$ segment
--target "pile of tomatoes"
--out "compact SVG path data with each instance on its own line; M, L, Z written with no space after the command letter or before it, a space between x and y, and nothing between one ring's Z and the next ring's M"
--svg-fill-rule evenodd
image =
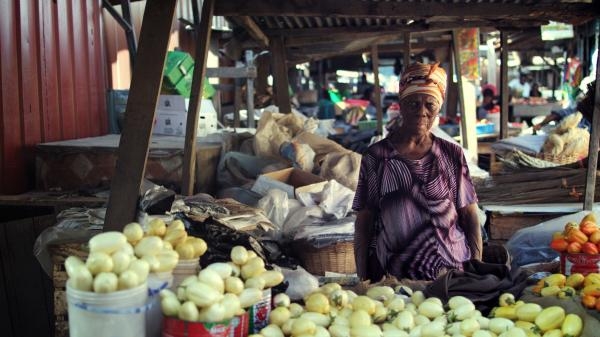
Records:
M564 231L554 233L550 246L554 250L561 253L564 252L572 254L583 253L593 255L599 254L600 248L600 231L593 213L590 213L583 218L580 223L570 222L565 225Z

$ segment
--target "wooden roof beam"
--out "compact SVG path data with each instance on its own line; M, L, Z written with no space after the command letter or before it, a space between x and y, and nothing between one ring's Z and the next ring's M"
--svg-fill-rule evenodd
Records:
M261 47L269 47L269 38L262 30L254 21L251 17L247 16L233 16L228 18L238 25L244 28L253 39L258 42Z
M559 16L561 12L573 14L577 13L582 15L568 15L573 21L582 16L591 18L600 14L600 9L592 3L563 3L558 1L538 2L529 4L521 3L501 3L497 2L483 3L454 3L450 4L439 2L407 2L347 0L327 1L301 0L292 1L270 0L257 0L253 1L241 0L229 0L227 1L219 1L215 6L215 15L232 16L300 16L353 17L395 18L433 17L443 15L457 18L472 17L500 17L505 16L514 18L521 17L530 17L551 18Z

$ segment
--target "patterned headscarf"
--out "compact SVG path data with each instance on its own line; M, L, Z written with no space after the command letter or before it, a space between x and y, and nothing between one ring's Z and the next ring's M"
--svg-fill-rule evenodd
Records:
M440 105L444 102L447 82L447 76L445 70L439 67L439 63L431 64L424 64L416 62L410 65L401 76L399 89L400 101L411 94L420 93L431 95L437 99Z

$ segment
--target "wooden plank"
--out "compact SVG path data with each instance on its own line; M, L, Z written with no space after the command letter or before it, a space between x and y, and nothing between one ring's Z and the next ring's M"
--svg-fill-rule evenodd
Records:
M375 103L376 109L377 127L377 131L379 135L383 135L383 117L381 97L381 90L379 80L379 60L378 49L377 45L373 45L371 49L371 53L372 69L374 77L374 88L373 92Z
M468 108L466 101L466 88L467 84L463 81L461 69L461 60L458 39L458 33L455 29L453 32L453 45L456 76L457 80L459 103L461 115L461 137L462 135L461 145L470 151L471 155L476 159L477 153L477 138L474 125L475 121L474 111Z
M410 42L411 37L411 33L406 31L403 35L403 43L404 47L403 58L403 69L405 69L410 65L411 55L411 40Z
M300 37L293 35L285 37L285 44L286 48L299 47L316 46L325 44L325 45L333 43L348 42L354 41L358 39L380 37L385 36L389 36L391 32L358 32L353 34L339 35L334 36L330 35L315 35ZM396 32L392 32L393 36L396 38L399 34Z
M27 18L28 15L35 12L38 5L37 1L25 0L19 2L21 18L20 21L20 48L19 53L20 57L21 77L20 81L22 88L20 96L22 109L22 136L24 146L30 146L39 143L41 139L41 125L40 117L41 113L39 89L39 83L40 81L38 69L39 65L39 49L37 44L39 27L36 20Z
M452 64L455 63L453 49L453 45L449 45L448 47L449 51L450 59L449 65L450 64L448 75L448 83L446 93L446 110L447 118L451 119L457 117L458 95L458 85L452 80L455 76L455 71L456 67Z
M501 31L500 37L501 43L501 51L500 55L501 59L500 80L501 109L500 128L500 133L499 138L503 139L507 138L508 134L508 121L509 99L508 76L508 33L505 31Z
M90 96L90 80L88 76L89 66L88 60L90 59L87 48L83 51L83 47L87 46L87 24L84 20L86 16L85 13L85 2L72 2L72 28L74 52L73 53L73 62L72 66L74 74L73 79L75 113L77 124L77 137L80 138L88 137L90 135L91 123L89 119L89 114L91 107L89 100Z
M288 76L288 69L286 63L286 51L284 46L283 37L277 37L272 39L271 40L271 53L273 77L274 86L273 84L275 103L278 106L281 113L291 113L291 106L288 88L289 83Z
M244 28L253 39L258 42L261 47L269 47L269 38L262 30L254 21L253 19L248 16L240 16L238 17L230 17L234 22Z
M73 139L77 137L77 120L75 112L75 95L73 91L74 86L73 79L73 66L74 62L73 60L72 29L69 24L70 22L68 16L70 12L69 8L71 1L63 0L57 0L58 40L59 79L60 93L60 109L62 125L62 135L61 139Z
M413 2L345 0L331 1L313 1L309 0L299 1L260 0L253 1L240 0L218 1L215 8L215 15L232 16L246 15L251 16L315 16L329 18L334 18L350 16L376 18L395 18L416 19L441 16L461 18L470 17L510 17L516 19L533 17L558 19L562 16L567 21L581 22L600 13L599 9L591 3L563 3L554 1L534 4L487 2L478 3L475 7L470 2L454 3L450 4L439 2Z
M596 73L595 98L589 149L587 174L585 195L584 204L584 210L592 210L594 198L596 182L597 163L600 137L600 68L596 66ZM597 58L597 64L600 63L600 53Z
M41 67L45 70L41 72L41 80L42 120L44 132L43 137L43 142L49 142L59 140L61 135L60 129L61 123L60 118L58 80L58 62L56 53L57 41L56 33L54 29L56 25L56 14L53 10L56 5L52 2L40 2L41 9L39 13L39 19L42 23L42 45L40 49Z
M218 67L216 68L206 68L206 77L213 78L257 78L257 71L256 67Z
M115 174L111 182L111 191L106 216L104 231L119 230L127 223L135 219L140 188L144 173L154 117L162 82L162 74L165 62L171 27L177 0L173 0L149 1L145 9L140 35L138 52L132 78L131 87L126 108L124 127L120 140Z
M196 139L198 120L200 114L202 94L202 90L205 79L207 57L211 39L211 28L214 4L215 0L204 0L202 3L201 15L196 40L195 65L192 77L191 95L187 117L186 128L186 134L184 144L184 154L182 180L182 195L194 195L194 176L196 161Z
M0 192L5 193L15 193L24 186L25 180L14 179L21 176L24 169L21 117L22 108L20 104L21 88L17 85L19 81L18 32L18 26L15 22L15 18L18 18L18 3L9 1L3 4L0 14L0 30L3 34L0 40L0 61L2 68L0 72L0 82L14 85L2 85L0 89L1 104L0 111L0 157L2 161L0 167Z

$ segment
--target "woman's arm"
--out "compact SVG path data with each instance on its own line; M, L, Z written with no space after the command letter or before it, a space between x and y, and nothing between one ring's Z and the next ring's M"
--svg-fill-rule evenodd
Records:
M354 245L354 249L355 259L358 277L363 280L368 278L367 272L368 270L368 248L372 235L373 222L374 220L372 212L368 209L363 209L358 211L355 224Z
M462 228L465 233L468 245L471 251L471 259L482 260L482 253L483 243L482 239L481 228L477 212L478 207L476 203L474 203L459 209L459 222Z

